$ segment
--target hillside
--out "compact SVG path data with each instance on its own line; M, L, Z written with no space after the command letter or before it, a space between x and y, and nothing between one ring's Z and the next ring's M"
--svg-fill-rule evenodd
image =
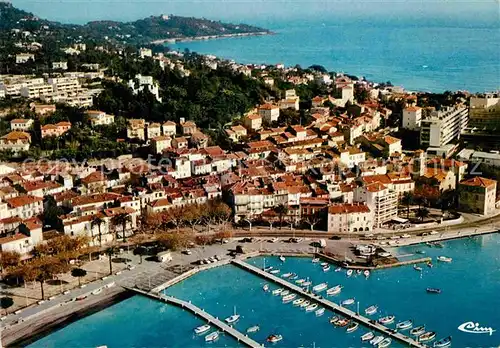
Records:
M189 38L193 37L234 34L247 34L269 32L265 29L243 24L232 24L203 19L175 16L153 16L132 22L102 21L90 22L84 25L63 24L42 19L31 13L16 8L9 3L0 2L0 31L9 31L17 29L23 31L35 32L42 30L50 32L51 37L63 41L73 38L79 38L99 42L110 41L128 45L140 45L147 44L152 41L179 38Z

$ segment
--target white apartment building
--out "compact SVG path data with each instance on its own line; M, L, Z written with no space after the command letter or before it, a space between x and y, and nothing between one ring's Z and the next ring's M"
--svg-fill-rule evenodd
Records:
M129 88L133 89L134 95L146 89L152 94L153 94L160 103L162 100L159 95L159 84L155 83L152 76L143 76L139 74L135 76L135 79L130 80L128 83Z
M0 90L0 98L5 98L6 97L6 93L5 90L1 89Z
M468 110L465 106L459 105L461 106L447 107L442 110L432 112L430 117L422 120L420 134L420 141L421 145L429 147L436 147L438 148L448 144L455 138L459 138L462 131L464 131L467 126L469 118L468 115Z
M365 186L357 187L354 191L354 202L364 202L374 213L374 227L379 228L385 223L396 217L397 217L398 195L395 191L391 190L383 184L377 182Z
M28 219L32 217L43 213L43 198L29 195L23 195L4 200L8 204L9 215L12 217L16 216L22 219Z
M94 110L90 110L86 112L90 120L91 126L109 125L114 123L114 117L113 115L109 115L102 111Z
M31 128L34 122L34 120L32 119L13 119L10 122L11 131L12 130L28 131Z
M35 56L34 54L26 53L16 54L16 64L22 64L26 63L30 60L35 61Z
M328 232L333 233L352 233L369 231L373 231L374 215L372 210L366 205L362 203L345 203L341 204L336 204L328 207Z
M52 96L54 89L52 85L43 83L45 84L33 85L28 86L20 88L20 95L23 97L32 99L35 98L40 98L44 96Z
M68 65L66 61L61 61L59 62L53 62L52 65L52 69L55 70L66 70L68 69Z
M76 92L80 89L80 85L77 78L65 77L59 77L57 78L50 78L47 80L48 84L52 85L55 92L62 93L67 93Z
M278 120L280 113L280 107L276 105L269 104L265 104L261 106L258 109L259 114L264 121L269 123L273 122L278 121Z
M406 129L413 130L419 130L421 126L422 118L422 108L415 106L409 106L411 107L404 108L403 111L402 127Z

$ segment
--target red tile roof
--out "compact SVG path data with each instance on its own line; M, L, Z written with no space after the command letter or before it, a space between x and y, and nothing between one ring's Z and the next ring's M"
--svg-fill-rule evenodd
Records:
M341 204L333 205L328 208L328 213L331 214L342 214L361 213L369 213L370 211L369 207L363 204L354 204L344 203L346 204Z
M497 181L481 177L474 177L460 182L461 185L471 186L484 187L489 187L497 184Z

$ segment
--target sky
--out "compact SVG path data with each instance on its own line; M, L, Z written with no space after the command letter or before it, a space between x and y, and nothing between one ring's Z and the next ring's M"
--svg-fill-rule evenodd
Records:
M306 20L317 19L326 20L333 17L344 17L383 18L403 20L422 18L443 18L456 21L500 22L500 5L499 0L359 0L198 0L37 0L11 0L14 6L35 13L41 17L66 23L76 23L80 24L93 20L112 19L110 20L130 21L162 13L188 16L201 17L254 24L266 24L291 19L302 19Z

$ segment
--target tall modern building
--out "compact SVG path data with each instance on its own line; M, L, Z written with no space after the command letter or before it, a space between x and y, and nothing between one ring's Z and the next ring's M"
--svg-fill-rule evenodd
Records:
M469 115L470 119L468 128L481 132L498 131L500 130L500 95L497 93L490 93L484 95L471 97L470 102Z
M422 146L433 147L439 148L448 144L453 140L459 138L462 131L464 131L467 126L469 118L468 109L462 105L458 105L453 107L447 107L438 111L434 111L426 118L422 120L420 132L420 142Z

